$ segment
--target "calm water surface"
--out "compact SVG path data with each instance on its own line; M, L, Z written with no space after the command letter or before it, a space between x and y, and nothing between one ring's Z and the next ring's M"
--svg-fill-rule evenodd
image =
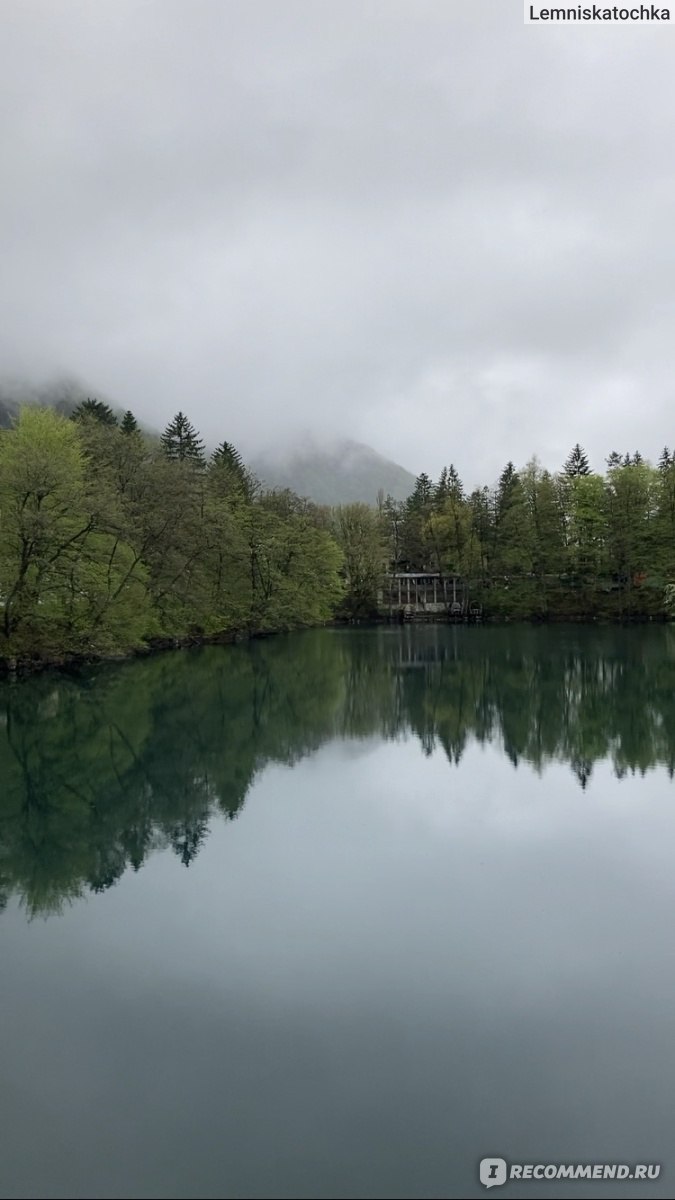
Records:
M436 628L306 632L245 646L179 652L71 676L52 675L0 686L0 1020L0 1194L4 1197L452 1197L480 1195L476 1163L488 1155L524 1162L662 1162L658 1183L509 1184L492 1196L661 1196L672 1194L675 1163L675 629L492 629Z

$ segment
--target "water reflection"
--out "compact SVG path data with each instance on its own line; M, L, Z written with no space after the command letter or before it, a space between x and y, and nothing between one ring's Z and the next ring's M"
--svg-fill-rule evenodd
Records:
M552 761L567 762L585 789L597 762L609 760L617 777L662 765L672 777L675 766L675 632L667 627L638 629L536 628L467 629L442 627L309 632L241 646L176 653L70 676L46 675L0 688L0 904L17 894L30 914L57 912L68 899L110 888L129 866L137 871L155 848L170 846L187 867L199 851L214 815L235 818L257 773L271 762L292 764L331 739L416 736L425 755L442 746L449 764L458 764L469 742L498 744L515 768L524 762L541 772Z

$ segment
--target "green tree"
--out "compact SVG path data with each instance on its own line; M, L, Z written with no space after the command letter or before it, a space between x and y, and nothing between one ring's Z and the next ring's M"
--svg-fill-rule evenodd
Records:
M565 475L570 478L574 478L580 476L585 476L590 474L590 468L586 454L578 442L573 448L568 457L565 463L564 470Z
M121 431L126 435L132 435L140 432L139 426L134 415L131 410L126 410L120 425Z
M342 552L345 589L344 612L351 617L367 617L376 613L378 595L386 565L386 554L381 523L375 510L364 504L354 503L337 507L334 511L334 523L333 527L335 539Z
M663 520L659 522L659 514L663 518L667 510L667 493L664 489L663 477L646 463L630 461L609 471L606 487L608 557L611 570L621 578L630 591L636 582L635 576L649 573L652 568L657 530L664 528Z
M117 419L110 406L96 399L88 398L76 407L72 414L72 420L77 422L89 420L97 422L104 425L111 426L117 425Z
M568 536L571 569L586 579L597 581L598 576L606 569L605 542L606 531L604 482L601 476L588 474L579 474L570 478L568 492Z
M215 485L221 494L242 498L248 501L252 499L256 491L256 482L244 463L241 455L231 443L223 441L212 454L210 462L210 474Z
M143 634L145 585L144 573L120 531L110 534L103 514L100 487L89 487L86 458L76 426L49 409L22 409L17 427L0 436L0 591L3 602L2 627L5 657L17 652L44 655L89 651L105 652L117 646L124 648L136 644Z
M166 457L172 461L189 462L202 467L205 462L203 442L189 420L183 413L179 412L167 426L159 441Z
M532 572L534 549L534 530L531 512L528 508L527 499L520 477L510 461L500 476L496 498L493 570L506 575Z

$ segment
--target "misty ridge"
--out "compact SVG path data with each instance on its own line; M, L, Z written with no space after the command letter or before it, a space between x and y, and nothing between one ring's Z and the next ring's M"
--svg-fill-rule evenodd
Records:
M247 466L267 489L288 489L321 505L336 505L354 503L375 504L379 492L401 502L412 493L415 483L415 475L368 446L349 438L326 435L322 438L308 433L298 433L292 442L279 440L275 448L257 446L251 439L245 446ZM79 405L89 398L97 397L121 417L125 406L97 389L85 385L73 377L65 377L33 385L24 380L0 380L0 428L10 428L17 417L21 406L26 404L50 407L69 417ZM160 431L140 420L140 424L148 434L159 436ZM206 442L208 452L216 448L215 439L212 445ZM222 418L227 423L227 413Z

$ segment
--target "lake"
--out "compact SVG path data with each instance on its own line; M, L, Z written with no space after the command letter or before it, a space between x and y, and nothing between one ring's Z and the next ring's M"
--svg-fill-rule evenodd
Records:
M236 646L179 651L72 673L50 673L0 685L0 887L2 1122L0 1193L3 1197L451 1197L484 1195L477 1162L492 1155L517 1163L662 1163L657 1182L511 1182L493 1196L664 1196L671 1193L675 1158L675 628L428 627L309 631Z

